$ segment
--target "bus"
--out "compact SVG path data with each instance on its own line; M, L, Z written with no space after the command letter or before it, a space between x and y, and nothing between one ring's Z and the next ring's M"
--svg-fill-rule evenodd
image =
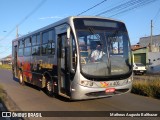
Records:
M132 75L132 55L131 51L130 42L127 30L124 23L120 21L107 18L91 16L71 16L42 28L21 37L19 37L12 41L12 64L13 76L19 79L19 83L22 85L29 83L39 87L46 90L46 93L50 96L59 95L67 98L71 100L78 100L100 98L104 97L108 97L116 95L120 95L131 91L133 78ZM102 57L98 60L91 60L91 55L94 49L96 49L96 45L101 45L101 49L103 53Z

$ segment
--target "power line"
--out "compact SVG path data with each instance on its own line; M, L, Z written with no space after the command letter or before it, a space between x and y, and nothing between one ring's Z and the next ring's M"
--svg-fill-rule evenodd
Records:
M154 18L152 19L155 20L156 23L158 16L160 12L160 7L156 14Z
M111 12L124 6L133 1L134 0L131 0L127 2L119 5L108 10L102 12L96 15L97 16L101 16L99 15L105 14L109 12Z
M19 26L25 21L33 14L44 4L47 0L42 0L29 14L23 19L19 22L18 26ZM16 27L17 27L17 26L16 25Z
M146 1L143 3L138 4L124 10L122 9L123 10L119 12L108 17L111 17L124 13L137 8L141 7L150 3L152 3L158 0L149 0L151 1Z
M9 31L7 35L0 39L0 41L4 40L5 39L14 31L15 31L15 30L17 27L17 25L19 26L24 23L27 19L37 11L47 0L42 0L32 11L21 20L16 26ZM13 47L9 47L7 48L3 51L0 52L0 54L6 53L8 50L12 48Z
M5 50L0 52L0 54L6 53L8 50L12 48L11 46L5 49Z
M128 11L139 7L143 6L152 2L158 1L156 0L131 0L129 1L114 7L110 9L100 13L95 16L100 16L100 15L113 12L117 12L118 10L118 13L116 13L113 15L111 16L114 16Z
M92 9L98 6L107 1L108 0L103 0L103 1L99 3L88 9L78 14L77 15L77 16L82 15L82 14L87 12Z
M20 21L16 26L15 24L15 27L14 27L9 31L7 35L0 39L0 41L1 41L7 38L17 27L18 24L19 27L22 23L23 23L33 14L44 4L47 0L42 0L33 10Z
M115 6L125 2L125 1L129 1L127 0L121 0L123 1L118 1L114 4L107 6L108 9L113 8ZM96 12L98 13L95 13L94 11L94 15L97 15L95 14L100 13L106 10L106 5L104 8Z

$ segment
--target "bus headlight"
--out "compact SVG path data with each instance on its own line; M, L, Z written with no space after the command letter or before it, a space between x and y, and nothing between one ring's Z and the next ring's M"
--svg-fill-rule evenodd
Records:
M123 85L128 84L130 84L132 82L133 78L131 77L127 78L129 79L124 80Z
M131 76L129 79L128 77L128 83L131 83L133 79Z
M80 85L87 87L92 87L94 83L92 81L80 80Z
M127 83L125 84L131 83L133 79L134 78L130 77L127 79Z

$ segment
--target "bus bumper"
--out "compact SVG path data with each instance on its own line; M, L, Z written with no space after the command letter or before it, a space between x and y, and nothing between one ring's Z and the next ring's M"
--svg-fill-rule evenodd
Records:
M76 87L74 83L74 87L73 89L71 85L71 100L78 100L93 99L98 98L111 97L117 95L119 95L130 92L132 87L132 82L125 85L121 86L118 86L114 87L115 91L113 92L106 92L106 89L110 89L108 88L99 88L85 87L78 84L76 84Z

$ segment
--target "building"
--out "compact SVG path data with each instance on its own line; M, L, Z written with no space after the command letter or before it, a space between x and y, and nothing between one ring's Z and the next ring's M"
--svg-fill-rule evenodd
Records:
M147 58L148 54L147 56L148 52L148 47L142 47L139 45L132 45L131 47L133 55L133 62L136 63L141 63L145 65L146 65L148 61L147 62Z
M10 55L4 58L0 59L0 64L10 64L12 59L12 55Z
M150 50L150 52L160 52L160 35L154 35L156 36L152 36L152 40L151 41L151 36L145 37L140 38L139 43L141 47L147 47L148 46Z
M132 46L133 60L133 62L139 62L145 64L147 68L147 72L152 73L160 73L160 35L154 35L156 36L152 36L152 40L151 42L151 38L150 36L146 37L144 37L140 38L139 43L140 44L134 45Z

